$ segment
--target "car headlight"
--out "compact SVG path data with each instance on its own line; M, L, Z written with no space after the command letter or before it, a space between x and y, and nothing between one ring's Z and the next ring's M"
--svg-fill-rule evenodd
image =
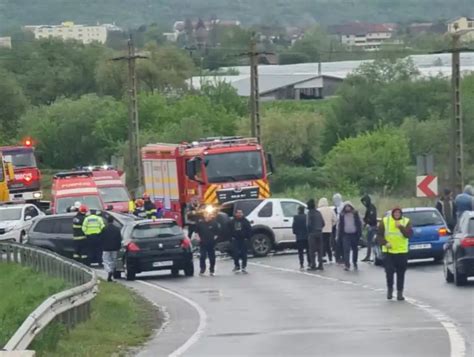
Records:
M42 193L40 192L37 192L33 193L33 198L37 199L41 199L42 197Z

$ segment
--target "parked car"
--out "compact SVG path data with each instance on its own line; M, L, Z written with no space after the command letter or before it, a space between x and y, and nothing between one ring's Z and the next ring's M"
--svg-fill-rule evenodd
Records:
M230 218L238 210L243 210L244 214L250 222L252 226L252 234L249 247L254 256L265 256L273 250L290 247L294 248L296 245L292 229L293 222L293 218L298 212L298 207L302 206L307 207L304 203L294 199L274 198L269 199L246 199L224 203L221 208L221 212L226 213ZM224 250L225 245L221 244L218 249Z
M26 238L28 244L47 249L69 258L73 258L74 248L72 222L75 213L68 213L66 214L62 214L43 216L38 219L32 226L28 232ZM111 214L114 218L114 224L121 229L123 228L126 223L136 221L138 218L132 215L112 212L103 212L104 217Z
M406 208L402 210L405 217L409 218L413 228L413 235L409 241L409 259L421 259L434 258L435 261L442 262L444 255L444 246L451 234L444 219L437 209L430 207L418 207L416 208ZM382 265L382 255L380 247L376 247L375 251L375 265ZM390 211L385 214L391 214Z
M458 286L465 285L469 277L474 276L474 212L468 211L463 214L460 219L457 226L454 231L453 235L449 238L445 246L444 263L444 273L446 281L450 283L453 282Z
M170 270L173 276L179 275L180 270L183 270L186 276L194 276L194 271L193 256L191 242L185 235L183 230L174 220L168 219L161 219L157 220L146 220L130 223L125 226L122 232L123 238L123 245L118 258L117 272L124 272L125 276L127 280L134 280L137 274L144 272L164 270Z
M27 232L34 222L36 220L44 215L34 204L8 204L0 206L0 241L15 241L20 243L24 242Z

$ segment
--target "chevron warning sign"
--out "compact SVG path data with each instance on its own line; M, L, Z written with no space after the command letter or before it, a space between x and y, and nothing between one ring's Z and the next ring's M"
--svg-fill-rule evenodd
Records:
M417 197L436 197L438 194L438 180L437 176L433 176L430 175L426 176L417 176L416 181L417 179Z

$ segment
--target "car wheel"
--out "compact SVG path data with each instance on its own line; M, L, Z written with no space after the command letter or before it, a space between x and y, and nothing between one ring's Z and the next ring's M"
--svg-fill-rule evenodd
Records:
M24 231L22 231L19 238L19 243L22 244L24 243L24 241L26 234Z
M172 276L174 277L178 277L179 275L179 269L175 268L172 268L171 271Z
M444 274L446 282L450 283L454 282L454 275L449 269L448 265L448 261L447 254L445 254L444 261Z
M255 234L251 239L251 245L254 256L260 257L267 256L271 250L272 246L272 242L269 236L265 234Z
M185 276L190 277L194 276L194 265L192 260L189 260L186 264L184 269L185 275Z
M126 280L131 281L135 280L136 278L136 273L133 269L129 269L128 263L126 260L125 262L124 268L125 272Z
M456 263L453 264L455 270L453 276L454 274L454 282L456 286L462 286L466 284L467 282L467 275L460 273L457 268Z

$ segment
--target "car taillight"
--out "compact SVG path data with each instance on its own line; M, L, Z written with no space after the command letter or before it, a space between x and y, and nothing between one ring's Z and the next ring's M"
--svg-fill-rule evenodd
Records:
M474 237L466 237L462 239L460 243L463 248L474 247Z
M184 249L189 249L191 245L191 241L187 238L185 238L181 240L181 247Z
M438 232L439 236L444 236L448 235L449 232L447 228L443 227L439 229Z
M140 249L138 245L136 243L132 242L127 245L127 251L132 252L136 252L140 251Z

